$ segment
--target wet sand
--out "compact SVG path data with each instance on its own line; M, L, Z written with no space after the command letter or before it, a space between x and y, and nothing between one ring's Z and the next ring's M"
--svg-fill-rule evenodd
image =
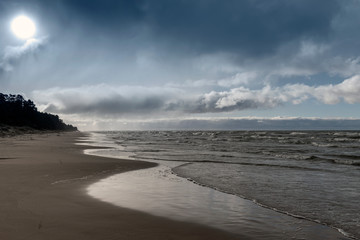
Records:
M98 157L83 154L84 146L74 145L75 141L82 133L57 133L52 134L34 134L12 137L0 138L0 239L48 239L86 240L97 239L203 239L246 239L238 235L234 236L229 233L197 224L171 220L146 214L138 211L117 207L97 200L90 197L86 194L86 187L99 180L114 174L138 169L152 167L157 164L151 163Z

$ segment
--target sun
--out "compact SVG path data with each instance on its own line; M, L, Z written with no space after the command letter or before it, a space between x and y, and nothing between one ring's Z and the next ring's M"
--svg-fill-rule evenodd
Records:
M27 17L22 15L23 16L19 16L14 19L11 24L11 28L14 34L19 38L24 39L28 39L34 36L34 35L36 31L36 27L34 23L31 19Z

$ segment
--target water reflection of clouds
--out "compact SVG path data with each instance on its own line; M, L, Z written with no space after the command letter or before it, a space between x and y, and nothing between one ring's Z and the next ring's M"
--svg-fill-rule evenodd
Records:
M167 175L170 169L164 166L159 166L154 168L135 171L118 174L102 180L88 187L88 194L100 200L119 206L149 213L158 216L166 217L171 219L195 222L236 233L259 237L270 236L268 239L281 239L285 236L296 237L300 236L313 239L321 239L313 235L314 228L324 236L330 236L326 239L339 239L338 235L334 234L335 230L310 222L298 219L263 208L250 201L237 197L237 196L224 193L192 183L182 178L172 175L171 180L167 179Z

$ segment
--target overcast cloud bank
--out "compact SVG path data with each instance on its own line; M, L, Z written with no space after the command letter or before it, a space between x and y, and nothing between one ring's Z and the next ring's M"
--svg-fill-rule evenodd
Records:
M304 84L288 84L282 87L276 87L266 86L259 90L253 90L243 87L235 88L228 91L223 91L219 92L213 91L199 95L188 95L182 90L174 88L163 88L155 87L151 88L126 86L122 87L112 87L104 84L92 86L85 86L78 88L61 89L57 88L49 89L41 91L34 91L32 95L36 102L40 104L44 110L55 113L68 114L105 115L114 116L129 116L129 117L159 114L163 114L175 112L185 114L197 113L226 112L243 110L248 109L265 109L274 108L283 104L299 104L308 99L315 99L325 104L335 104L342 101L351 104L360 103L360 75L356 75L338 84L332 85L309 86Z

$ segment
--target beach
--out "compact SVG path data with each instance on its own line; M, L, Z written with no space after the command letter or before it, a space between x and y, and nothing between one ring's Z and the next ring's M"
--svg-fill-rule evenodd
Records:
M0 218L0 240L310 240L360 240L360 34L358 30L360 0L304 0L300 1L278 0L209 1L123 0L0 0Z
M114 174L156 166L155 163L114 159L87 155L83 154L83 150L92 147L75 145L76 140L85 134L77 132L67 133L31 134L0 138L0 239L74 239L78 240L105 239L246 239L238 235L233 235L229 233L202 225L153 216L142 212L114 206L87 196L86 189L89 185Z

